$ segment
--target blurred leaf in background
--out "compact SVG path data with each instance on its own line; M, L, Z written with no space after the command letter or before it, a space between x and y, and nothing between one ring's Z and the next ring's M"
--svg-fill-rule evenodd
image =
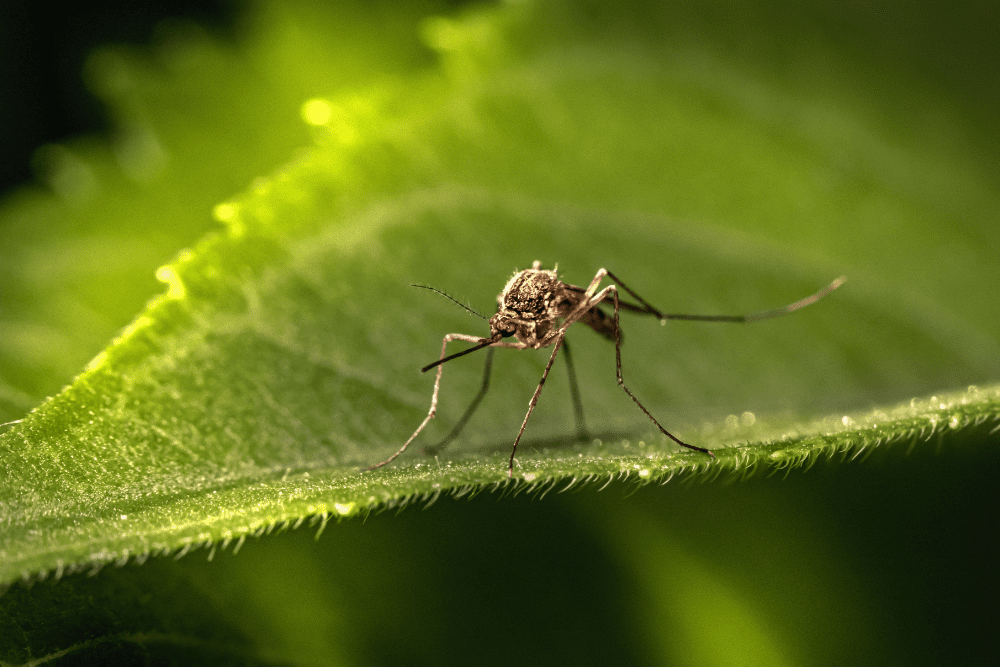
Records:
M972 663L986 654L995 587L987 479L994 474L998 328L994 295L997 204L994 99L961 66L993 67L963 28L978 25L976 10L925 5L905 16L817 3L734 10L724 4L518 4L465 7L285 3L254 6L237 47L225 47L187 26L166 25L152 54L108 48L93 55L87 76L120 117L120 138L111 144L54 145L42 153L51 193L24 191L4 203L2 381L6 415L15 420L71 379L121 327L128 327L70 388L2 439L5 580L53 570L62 577L9 589L1 599L3 661L161 659L200 663L311 664L489 661L696 664ZM452 456L471 465L437 468L415 452L391 471L360 477L354 471L394 450L427 410L428 378L412 371L433 358L442 333L483 327L458 308L405 288L412 281L440 286L486 312L509 273L537 258L578 285L607 265L659 307L675 312L738 312L787 303L844 272L852 279L835 299L786 320L740 329L628 321L624 361L631 386L693 439L736 444L800 433L851 438L851 413L879 415L916 395L959 390L912 406L924 426L863 442L912 444L879 449L867 460L730 484L669 484L622 497L623 485L565 494L492 495L329 526L317 544L305 529L245 542L243 536L366 507L502 479L501 462L545 357L498 353L492 394ZM651 480L691 464L663 452L615 384L609 344L582 331L573 339L589 418L608 442L548 448L572 427L562 375L546 390L522 464L564 481L644 477L635 461L654 461ZM467 359L447 371L439 438L479 383L480 364ZM103 569L93 578L65 571L200 545L213 546L185 557ZM154 272L168 291L128 325L155 290ZM957 422L927 427L939 404Z

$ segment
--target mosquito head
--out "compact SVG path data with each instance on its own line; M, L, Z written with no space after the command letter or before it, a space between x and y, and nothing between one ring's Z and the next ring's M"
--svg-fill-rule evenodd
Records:
M489 320L491 331L491 337L495 338L499 337L506 338L514 336L517 331L518 323L516 319L502 308Z

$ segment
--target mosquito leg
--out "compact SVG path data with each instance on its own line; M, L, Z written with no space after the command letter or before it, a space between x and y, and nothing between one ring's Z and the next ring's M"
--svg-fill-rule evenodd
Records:
M384 466L391 462L405 451L410 444L421 432L435 415L437 406L441 378L443 371L443 365L438 365L432 397L431 405L427 415L407 441L394 453L385 460L381 462L363 469L363 471L370 470ZM448 342L459 340L472 343L481 344L489 339L461 334L447 334L443 339L440 358L444 360Z
M641 312L647 312L656 316L662 319L663 315L660 311L647 302L641 297L626 285L615 275L608 271L606 272L608 277L619 287L625 290L630 295L641 303L644 309L636 309ZM617 291L615 297L617 300Z
M490 381L493 358L495 348L491 346L487 348L487 354L484 369L482 384L478 393L463 415L458 421L447 436L438 443L424 448L425 453L431 455L435 455L457 438L478 407L488 390Z
M641 303L641 307L621 301L621 307L627 310L651 314L662 320L676 320L743 323L754 322L783 316L810 305L831 293L842 285L847 279L843 276L839 277L814 294L782 307L741 315L707 315L685 314L665 314L652 306L626 285L615 274L602 269L607 276L618 286Z
M512 478L515 453L528 421L537 403L538 398L560 348L564 341L564 334L556 338L554 348L549 360L544 370L540 381L529 403L529 407L514 443L509 461L508 476Z
M621 340L619 324L619 302L617 290L613 284L604 291L610 290L614 298L614 324L616 351L617 382L628 395L657 427L665 435L683 447L708 454L714 459L716 454L707 449L685 443L669 432L659 423L626 386L623 380L621 362ZM630 292L638 300L638 296Z
M568 341L564 339L563 344L565 354L564 355L567 364L571 395L573 403L577 434L578 439L582 441L590 440L590 436L585 422L582 404L577 379Z
M608 271L602 267L595 275L588 287L584 293L587 301L588 300L592 299L597 290L598 285L605 276L609 275Z

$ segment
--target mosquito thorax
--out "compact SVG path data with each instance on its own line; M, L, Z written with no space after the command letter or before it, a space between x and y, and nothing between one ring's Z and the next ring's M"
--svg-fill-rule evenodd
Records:
M501 309L507 309L516 312L520 317L530 319L537 319L546 315L550 304L557 292L561 284L558 279L555 271L530 269L521 271L512 277L498 298Z

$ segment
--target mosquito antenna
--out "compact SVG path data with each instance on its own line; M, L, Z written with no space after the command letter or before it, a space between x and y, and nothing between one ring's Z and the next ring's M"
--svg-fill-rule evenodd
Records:
M489 318L486 317L444 292L433 287L417 284L411 284L411 286L431 290L441 295L450 300L474 315L484 320L488 321Z
M484 341L473 347L451 355L434 362L422 368L420 372L425 372L444 363L494 344L498 342L500 338L498 335L497 338L482 339Z
M724 315L701 315L667 314L661 316L662 320L670 319L696 321L736 322L753 322L768 319L785 315L812 304L824 297L842 285L847 279L842 275L814 294L782 307L749 314L732 316Z

